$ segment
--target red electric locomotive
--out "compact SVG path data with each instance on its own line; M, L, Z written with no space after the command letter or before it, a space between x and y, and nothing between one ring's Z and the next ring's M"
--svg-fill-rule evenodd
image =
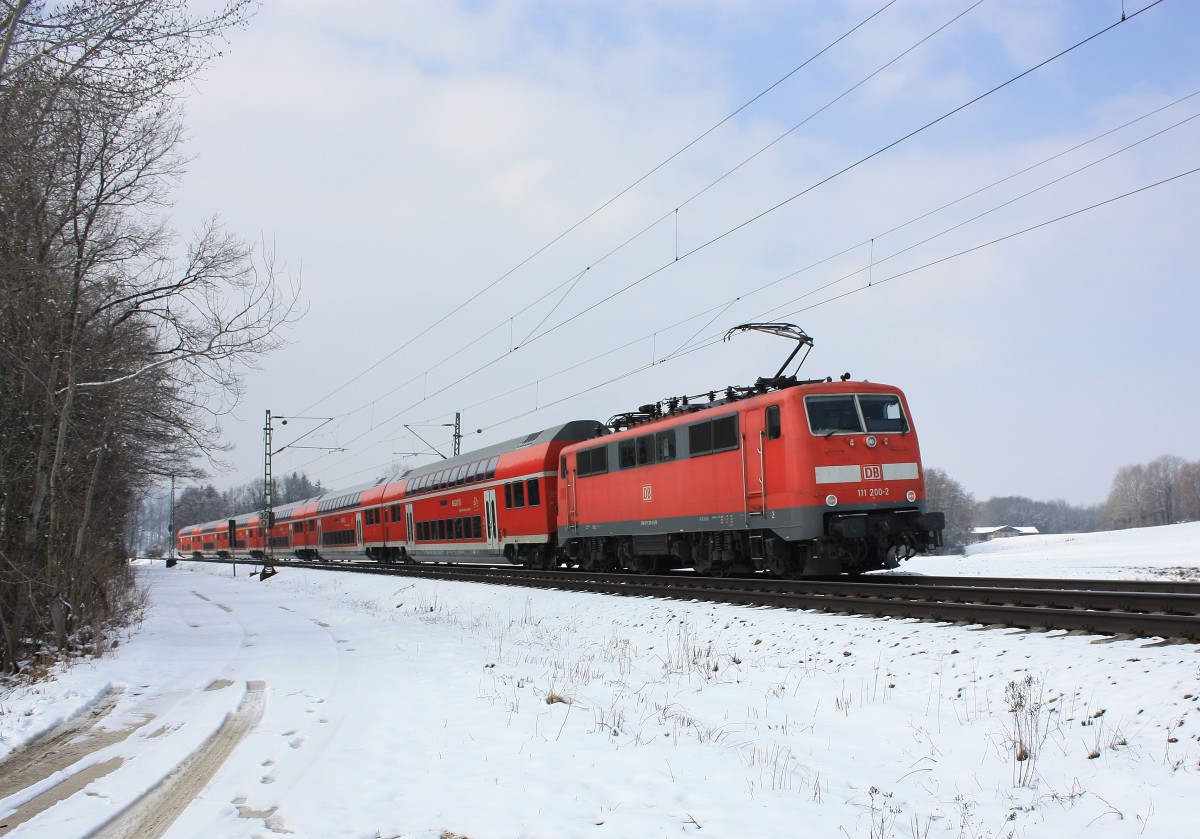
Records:
M646 573L688 565L704 575L762 570L787 578L897 567L899 560L941 545L944 514L925 510L924 483L917 440L904 396L897 388L864 382L798 379L784 376L780 373L747 389L730 388L723 397L700 407L681 399L648 407L610 422L618 432L603 439L566 448L560 459L558 540L567 562L601 570L624 568ZM811 348L812 339L791 324L754 324L743 327L791 337Z

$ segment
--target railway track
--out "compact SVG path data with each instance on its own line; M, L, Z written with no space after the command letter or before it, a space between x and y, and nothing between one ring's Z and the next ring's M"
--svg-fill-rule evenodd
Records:
M701 577L685 573L669 575L644 575L597 573L574 570L534 571L521 568L459 565L382 565L374 563L276 561L275 565L361 573L424 577L494 584L825 611L868 616L882 616L1040 630L1064 630L1200 642L1200 583L1165 581L1075 580L938 577L906 575L785 581L758 576L721 578Z

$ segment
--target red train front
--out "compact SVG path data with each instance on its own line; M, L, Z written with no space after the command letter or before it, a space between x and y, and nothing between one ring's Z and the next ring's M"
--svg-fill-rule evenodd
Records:
M839 381L790 382L752 394L736 391L703 407L676 405L662 417L646 416L614 434L564 449L560 464L558 538L568 561L585 568L612 569L621 567L646 572L687 565L707 575L762 570L784 577L841 573L895 567L899 560L940 545L945 516L925 510L923 476L917 440L904 396L897 388L872 383Z

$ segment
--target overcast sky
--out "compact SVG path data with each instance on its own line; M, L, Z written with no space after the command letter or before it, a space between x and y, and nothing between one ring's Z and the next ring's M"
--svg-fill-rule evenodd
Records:
M212 213L243 238L270 243L287 272L302 278L308 313L288 335L291 343L249 375L246 399L223 423L236 469L213 479L221 487L261 477L263 413L335 419L276 458L275 473L301 470L335 488L372 480L394 461L427 462L434 457L405 424L448 455L453 414L462 411L466 451L576 418L603 419L657 399L743 384L777 371L791 345L763 334L718 339L739 322L779 319L797 323L816 339L802 375L842 375L899 385L909 398L927 467L940 467L979 498L1015 494L1082 504L1102 502L1117 468L1168 453L1200 459L1197 239L1200 142L1200 3L1168 0L1137 15L1151 0L922 0L827 2L348 2L276 0L264 7L185 96L193 163L178 192L173 222L184 237ZM1130 19L975 102L967 103L1121 20L1122 8ZM278 447L319 423L300 419L274 429Z

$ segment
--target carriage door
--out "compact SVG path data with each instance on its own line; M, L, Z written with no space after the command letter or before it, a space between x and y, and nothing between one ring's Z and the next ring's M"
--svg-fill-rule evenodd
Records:
M496 489L489 489L484 491L485 518L485 533L488 551L499 555L500 542L497 515L496 496Z
M747 522L750 516L762 515L765 510L765 408L746 412L741 415L742 429L742 454Z
M405 504L405 522L406 530L405 534L406 540L406 550L411 555L415 546L415 536L414 517L412 504Z
M356 534L356 540L357 546L361 548L363 545L363 536L362 513L360 512L355 514L356 524L355 530Z
M578 527L578 517L576 487L577 470L568 468L567 458L563 457L561 463L560 476L566 487L567 526L569 530L576 531Z

